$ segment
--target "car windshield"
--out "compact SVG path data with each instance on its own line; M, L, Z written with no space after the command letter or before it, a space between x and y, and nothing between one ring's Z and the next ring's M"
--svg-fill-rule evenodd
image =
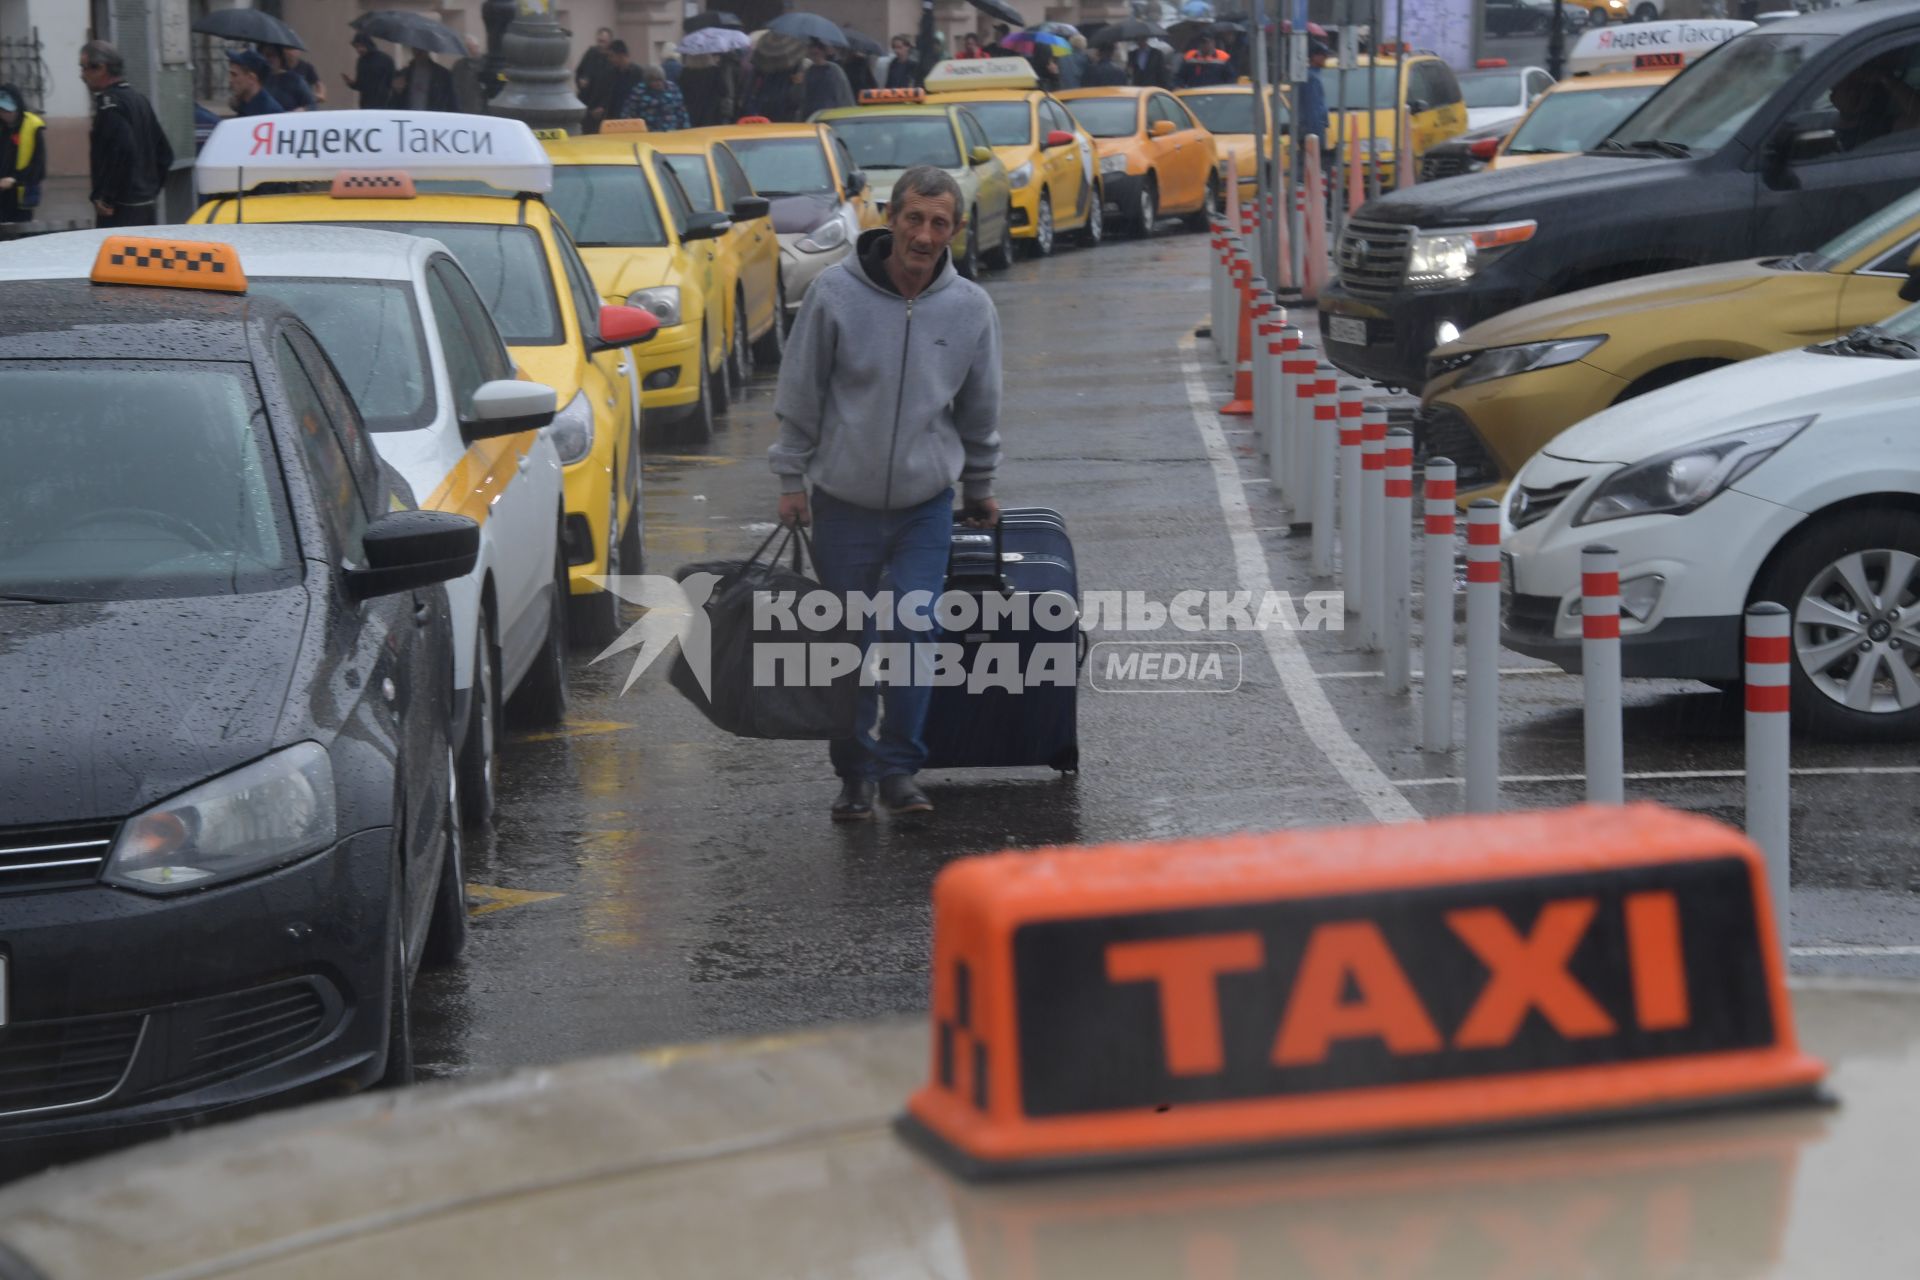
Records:
M1196 115L1208 130L1216 134L1234 134L1247 135L1257 133L1254 117L1254 97L1252 93L1210 93L1182 97L1181 101Z
M1337 95L1348 110L1390 110L1396 107L1400 69L1392 64L1377 67L1355 68L1342 72L1331 67L1321 70L1321 79L1330 100Z
M1066 104L1074 117L1092 136L1106 138L1131 136L1137 132L1138 107L1137 98L1127 97L1076 99Z
M1873 246L1877 242L1905 224L1920 218L1920 191L1916 191L1888 205L1875 214L1847 229L1817 249L1805 255L1795 264L1802 269L1814 271L1829 271Z
M1661 86L1649 84L1590 90L1551 92L1543 96L1514 133L1505 150L1510 154L1576 153L1589 150L1654 93Z
M403 282L252 277L248 283L252 291L285 304L313 330L353 397L369 431L415 430L432 422L436 404L422 325L411 287Z
M559 345L564 337L548 262L539 234L530 227L481 223L373 222L358 225L438 239L452 252L491 311L503 338L510 345Z
M713 188L706 158L702 155L670 154L660 153L697 210L710 212L719 209L713 198Z
M623 163L612 165L558 165L553 169L554 185L547 202L560 216L578 245L585 247L666 247L669 240L651 188L638 164Z
M1469 108L1487 108L1518 105L1521 101L1520 73L1516 71L1482 71L1462 74L1458 77L1462 89L1465 106Z
M1033 138L1032 114L1029 103L1023 100L1009 101L970 101L966 105L985 131L990 145L997 147L1031 145Z
M952 123L947 116L918 116L880 113L872 115L833 119L832 128L845 142L860 169L904 169L920 163L953 170L963 166Z
M824 150L816 136L776 138L729 138L729 145L740 161L757 193L769 197L809 194L837 194Z
M297 558L267 425L253 391L251 373L244 364L84 360L53 362L0 361L0 438L11 461L0 472L0 597L57 600L104 600L236 594L284 585Z
M1826 35L1748 33L1726 41L1663 86L1656 95L1596 146L1607 150L1653 142L1677 144L1696 156L1714 151L1726 143L1756 111L1834 38Z

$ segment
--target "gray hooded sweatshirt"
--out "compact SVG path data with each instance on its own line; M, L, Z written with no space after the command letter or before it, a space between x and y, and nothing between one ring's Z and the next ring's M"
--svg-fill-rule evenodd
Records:
M775 402L781 430L768 455L785 493L800 491L807 480L834 497L868 509L895 510L921 504L959 480L969 501L989 497L1001 453L997 426L1001 396L1001 354L997 312L983 289L960 276L946 256L927 289L911 301L875 279L861 260L888 249L890 233L876 228L861 235L855 253L817 277L804 298L783 354Z

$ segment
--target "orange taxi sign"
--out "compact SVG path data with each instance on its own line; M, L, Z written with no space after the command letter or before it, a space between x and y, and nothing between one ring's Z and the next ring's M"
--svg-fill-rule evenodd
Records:
M110 236L102 242L89 278L95 284L154 286L243 293L248 286L238 255L232 246L222 243L130 236Z
M861 90L858 96L858 104L865 105L906 102L924 102L926 92L920 88L873 88Z
M1825 1069L1796 1046L1760 853L1738 832L1704 818L1638 805L990 856L953 863L935 881L932 1079L911 1098L901 1132L965 1175L991 1175L1237 1149L1309 1146L1813 1097Z
M359 198L412 199L417 195L413 177L404 171L343 171L335 176L331 183L329 195L337 199Z
M618 118L604 121L601 125L599 132L603 134L642 133L650 132L647 122L639 118Z

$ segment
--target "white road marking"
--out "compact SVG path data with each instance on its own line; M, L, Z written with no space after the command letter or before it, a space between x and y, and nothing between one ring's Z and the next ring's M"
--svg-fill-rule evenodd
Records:
M1499 669L1499 675L1529 676L1562 675L1568 674L1555 667L1516 667ZM1382 673L1378 671L1337 671L1317 673L1320 679L1347 679L1380 678ZM1411 679L1420 680L1424 678L1424 672L1415 670L1410 673ZM1453 671L1454 678L1465 679L1466 673L1463 669Z
M1797 767L1790 770L1792 776L1811 777L1883 776L1908 776L1920 774L1920 765L1897 766L1831 766ZM1630 772L1624 775L1627 781L1702 780L1745 778L1744 769ZM1518 785L1576 783L1585 781L1585 774L1505 775L1498 780L1502 783ZM1461 785L1462 779L1451 777L1432 777L1398 780L1397 786L1416 787Z
M1920 945L1884 945L1862 944L1858 945L1830 945L1796 946L1789 948L1793 957L1920 957Z
M1417 821L1421 815L1345 728L1321 686L1296 634L1284 627L1259 631L1284 692L1312 742L1354 791L1375 819L1382 822ZM1195 357L1195 340L1187 335L1178 344L1193 417L1214 472L1221 507L1232 545L1239 588L1251 591L1274 591L1270 565L1254 528L1238 465L1217 420L1213 394Z

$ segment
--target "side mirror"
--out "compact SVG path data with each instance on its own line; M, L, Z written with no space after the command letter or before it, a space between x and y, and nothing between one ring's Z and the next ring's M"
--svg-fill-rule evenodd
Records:
M688 242L718 238L726 234L733 226L729 213L710 211L694 214L680 237L683 242Z
M1158 138L1167 136L1175 132L1175 126L1172 121L1164 120L1160 120L1150 123L1147 135L1152 138Z
M1408 98L1406 105L1409 112L1415 114L1423 113L1433 109L1433 104L1429 104L1424 99Z
M974 165L981 165L989 163L994 159L994 152L988 146L974 146L969 153L969 164Z
M1920 247L1916 247L1909 257L1907 264L1908 275L1898 291L1898 297L1905 302L1920 301Z
M599 340L595 348L596 352L626 347L649 341L656 335L659 327L659 319L646 309L631 306L603 304L600 308L598 324Z
M845 185L846 196L849 200L857 197L868 188L868 179L864 172L856 170L847 175Z
M740 197L734 201L731 210L731 219L736 222L746 222L770 216L771 203L768 198L755 195Z
M1076 136L1071 132L1060 130L1053 130L1048 133L1045 140L1045 147L1049 149L1073 145Z
M387 513L370 523L362 536L367 566L347 570L344 576L347 593L356 601L432 586L469 574L477 560L480 542L479 526L469 517L442 511L410 510Z
M541 383L507 379L485 382L474 391L470 408L460 421L462 437L468 442L541 429L551 424L556 413L557 395L553 388Z
M1842 149L1837 131L1829 127L1798 128L1790 126L1776 137L1773 157L1777 163L1789 165L1822 158L1836 153Z

